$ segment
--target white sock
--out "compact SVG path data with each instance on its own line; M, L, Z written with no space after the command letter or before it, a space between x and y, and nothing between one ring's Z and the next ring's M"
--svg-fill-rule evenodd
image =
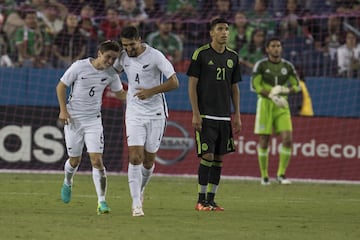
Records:
M137 206L142 206L140 198L141 183L142 181L141 165L134 165L130 163L129 162L128 171L128 179L130 192L132 199L132 208L139 207Z
M70 163L70 159L67 159L67 160L64 166L64 172L65 176L64 180L64 184L69 185L67 186L72 186L73 181L73 177L78 169L78 166L74 168L72 167Z
M107 180L106 171L105 166L103 170L95 169L97 168L92 168L92 174L93 180L95 187L98 199L98 202L105 201L105 199L107 188Z
M155 164L153 164L153 166L149 169L145 168L142 164L141 173L142 171L142 175L141 192L143 192L145 188L145 187L148 183L149 182L154 170L155 166Z

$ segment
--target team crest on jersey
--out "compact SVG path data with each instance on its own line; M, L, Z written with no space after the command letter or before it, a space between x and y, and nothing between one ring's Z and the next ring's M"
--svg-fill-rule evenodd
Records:
M284 76L285 75L288 73L287 69L283 67L281 70L281 72Z
M204 142L201 146L201 147L203 151L207 151L208 149L208 145L205 143Z
M227 65L229 68L233 68L234 64L232 59L228 59L227 61Z

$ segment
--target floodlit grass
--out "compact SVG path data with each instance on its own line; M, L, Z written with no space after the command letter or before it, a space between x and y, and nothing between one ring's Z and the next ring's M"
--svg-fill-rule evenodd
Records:
M139 218L131 217L131 204L126 176L108 175L108 190L107 201L112 210L111 214L100 216L96 214L97 199L92 181L91 175L76 175L72 201L68 204L61 203L60 190L63 178L63 174L26 174L0 173L0 200L1 204L0 217L0 240L32 239L41 240L95 240L122 239L126 240L199 239L213 240L242 239L247 240L268 239L280 240L284 239L345 240L360 239L360 185L333 184L295 183L290 186L282 186L274 183L265 187L260 185L258 181L230 180L223 180L218 192L217 201L225 208L225 212L195 212L194 207L197 196L196 178L164 177L154 176L146 191L144 206L145 217Z

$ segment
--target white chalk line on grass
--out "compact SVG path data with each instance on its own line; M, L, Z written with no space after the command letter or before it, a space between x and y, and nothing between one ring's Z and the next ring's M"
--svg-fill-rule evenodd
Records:
M294 182L307 183L311 183L334 184L360 184L360 181L340 180L333 180L311 179L289 178ZM4 169L0 169L0 173L6 173L41 174L63 174L63 171L57 170L22 170ZM221 179L232 180L242 180L255 181L259 181L260 179L259 177L243 176L222 176ZM168 177L175 178L173 177L186 178L197 178L197 175L187 174L169 174L155 173L154 176L159 177ZM115 172L107 171L107 175L112 176L127 176L127 172ZM89 175L93 172L89 171L78 171L77 174Z
M242 200L242 202L260 203L269 202L280 202L278 201L289 203L310 203L314 204L314 198L305 198L279 197L276 198L264 198L252 199L248 201ZM54 194L41 192L0 192L0 198L11 196L54 196ZM360 199L355 198L331 198L326 201L333 202L337 202L338 204L351 203L360 203ZM73 198L96 199L96 194L89 195L87 194L73 194ZM108 194L107 198L110 199L124 199L124 198L128 199L129 197L127 196L128 192L126 192L126 196L124 195L110 195ZM153 200L159 199L163 199L163 196L157 198L156 194L152 194L150 198ZM233 195L234 196L228 196L225 198L238 199L242 199L241 195L237 196ZM194 197L189 195L186 199L190 200L194 200ZM171 198L174 196L168 196ZM60 199L60 195L58 198Z

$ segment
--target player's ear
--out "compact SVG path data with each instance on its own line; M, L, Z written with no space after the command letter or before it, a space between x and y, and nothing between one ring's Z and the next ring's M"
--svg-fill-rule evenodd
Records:
M100 50L98 50L97 53L97 58L101 57L102 54Z

